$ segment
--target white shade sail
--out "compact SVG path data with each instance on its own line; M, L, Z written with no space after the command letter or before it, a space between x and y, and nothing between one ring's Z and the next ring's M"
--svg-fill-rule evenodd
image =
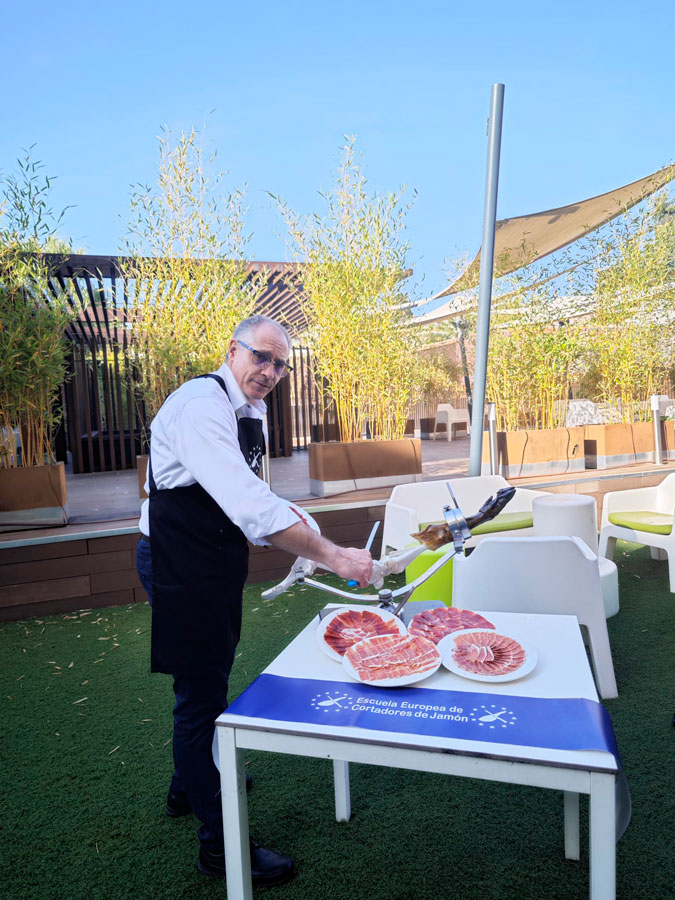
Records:
M495 279L524 267L562 248L607 223L643 200L675 178L675 165L669 165L650 175L612 191L562 207L517 217L504 219L496 221L494 264L494 275ZM480 251L463 274L447 287L429 300L434 300L478 286L480 267ZM428 318L437 317L431 312Z

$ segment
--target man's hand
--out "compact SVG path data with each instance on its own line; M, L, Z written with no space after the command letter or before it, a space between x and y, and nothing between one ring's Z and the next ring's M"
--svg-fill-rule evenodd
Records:
M358 582L360 587L368 587L373 573L373 561L370 552L364 549L346 548L336 547L336 562L330 566L334 572L345 579L351 579Z

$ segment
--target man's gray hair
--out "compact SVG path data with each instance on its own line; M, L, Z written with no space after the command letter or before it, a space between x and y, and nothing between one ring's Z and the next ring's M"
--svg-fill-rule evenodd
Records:
M292 344L292 340L287 329L279 322L267 316L260 314L255 314L241 321L234 330L233 339L241 339L248 342L254 340L255 331L263 324L269 324L275 326L283 335L290 351Z

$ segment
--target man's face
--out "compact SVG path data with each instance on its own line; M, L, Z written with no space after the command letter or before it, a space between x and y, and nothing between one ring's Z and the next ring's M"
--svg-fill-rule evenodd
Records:
M240 388L249 402L263 399L281 378L275 372L273 364L261 369L256 365L251 351L233 339L228 348L228 364ZM289 349L283 333L276 327L268 323L263 323L256 328L246 342L257 351L267 354L275 361L288 361Z

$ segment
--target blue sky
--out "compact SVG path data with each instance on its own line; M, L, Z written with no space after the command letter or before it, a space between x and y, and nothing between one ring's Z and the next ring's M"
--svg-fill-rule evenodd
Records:
M125 234L131 183L153 181L158 157L156 135L163 124L175 132L208 122L208 134L233 187L247 183L253 259L288 259L281 222L266 192L273 191L302 213L322 209L317 191L328 186L345 134L355 134L370 187L385 192L405 185L419 197L407 220L416 297L429 296L446 285L447 260L478 251L481 236L486 147L485 129L492 83L506 85L498 215L504 217L547 209L613 189L675 160L675 75L670 48L675 22L675 2L612 2L521 3L387 2L218 2L51 2L5 0L3 7L3 93L0 136L0 170L11 171L22 148L32 144L47 173L58 176L53 192L54 207L72 204L61 231L89 253L116 253Z

